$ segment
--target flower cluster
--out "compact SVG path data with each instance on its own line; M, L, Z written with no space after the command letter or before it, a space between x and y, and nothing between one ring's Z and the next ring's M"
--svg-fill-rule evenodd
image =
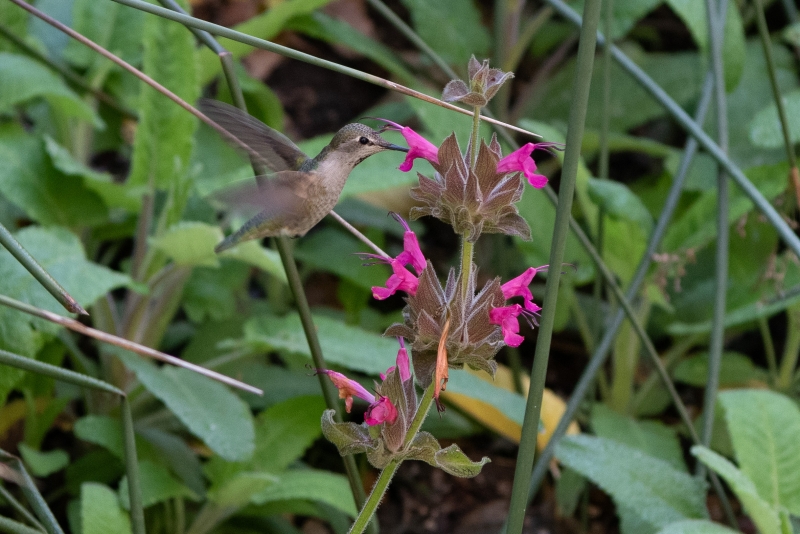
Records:
M443 100L450 102L457 101L468 105L480 107L486 106L491 99L505 82L513 77L513 73L503 71L499 69L489 67L489 61L485 60L481 64L473 55L468 64L469 85L461 80L451 80L445 87L443 91Z

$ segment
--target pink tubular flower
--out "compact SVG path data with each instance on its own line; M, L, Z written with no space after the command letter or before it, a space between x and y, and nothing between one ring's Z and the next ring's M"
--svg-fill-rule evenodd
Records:
M419 158L423 158L431 162L438 164L438 148L414 131L409 127L405 127L391 121L383 119L378 119L390 125L390 128L400 132L405 139L409 147L409 150L403 163L399 166L399 170L406 172L412 168L414 159Z
M509 306L494 308L489 311L490 323L501 326L505 344L511 347L518 347L525 338L518 334L519 328L518 316L523 312L522 306L518 304L514 304Z
M362 257L373 259L380 263L386 263L391 266L393 273L387 280L386 287L372 287L373 297L378 300L384 300L399 290L414 296L419 283L418 278L407 269L405 265L411 265L418 275L425 269L427 263L420 249L417 237L404 220L399 215L392 213L393 217L405 227L404 239L404 250L395 258L387 258L372 254L362 254Z
M350 413L353 402L353 396L358 397L372 404L376 403L375 396L368 391L356 381L348 378L344 375L335 371L325 370L317 370L317 373L326 374L339 391L339 398L345 399L345 405L347 413Z
M519 333L519 325L518 318L521 314L529 323L537 324L535 317L542 308L534 303L532 293L528 287L536 274L544 266L539 268L530 267L520 275L510 280L501 286L502 293L506 300L519 296L523 298L523 305L518 304L490 309L489 313L490 323L501 326L505 342L508 346L515 347L519 346L524 339Z
M398 413L397 410L390 400L386 397L380 397L377 402L373 403L368 409L365 414L365 421L368 425L373 426L385 422L394 423L397 418Z
M379 374L382 380L385 380L387 375L393 370L398 369L400 374L401 381L404 382L411 377L409 357L402 337L397 337L400 346L400 350L399 348L396 359L396 365L388 368L385 374L383 373Z
M545 142L541 143L527 143L517 150L507 155L498 162L497 169L497 173L503 173L522 172L527 179L530 185L536 188L542 188L547 184L548 180L545 176L534 173L537 169L536 164L531 155L535 150L540 149L547 150L558 149L561 145L557 143Z

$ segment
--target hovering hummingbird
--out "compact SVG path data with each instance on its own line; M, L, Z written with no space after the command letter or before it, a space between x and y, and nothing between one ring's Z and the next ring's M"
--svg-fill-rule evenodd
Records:
M303 236L333 209L353 168L372 154L385 150L408 152L407 148L392 144L383 139L378 131L360 123L348 124L339 130L328 145L315 158L309 158L290 139L237 108L217 101L202 99L199 104L201 111L248 147L251 157L257 155L256 160L266 166L271 174L257 178L258 188L255 199L261 211L215 247L215 252L219 253L247 240L271 236Z

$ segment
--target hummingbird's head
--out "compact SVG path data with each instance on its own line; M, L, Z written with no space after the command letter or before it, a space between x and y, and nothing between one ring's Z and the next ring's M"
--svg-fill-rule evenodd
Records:
M345 159L354 166L373 154L385 150L394 150L408 153L408 149L388 142L378 132L363 124L353 123L343 127L335 134L328 147L330 151Z

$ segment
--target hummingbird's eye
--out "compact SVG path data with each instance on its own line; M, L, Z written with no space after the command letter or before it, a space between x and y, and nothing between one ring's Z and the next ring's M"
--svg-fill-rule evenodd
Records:
M361 136L359 140L360 144L365 145L370 144L369 138Z

